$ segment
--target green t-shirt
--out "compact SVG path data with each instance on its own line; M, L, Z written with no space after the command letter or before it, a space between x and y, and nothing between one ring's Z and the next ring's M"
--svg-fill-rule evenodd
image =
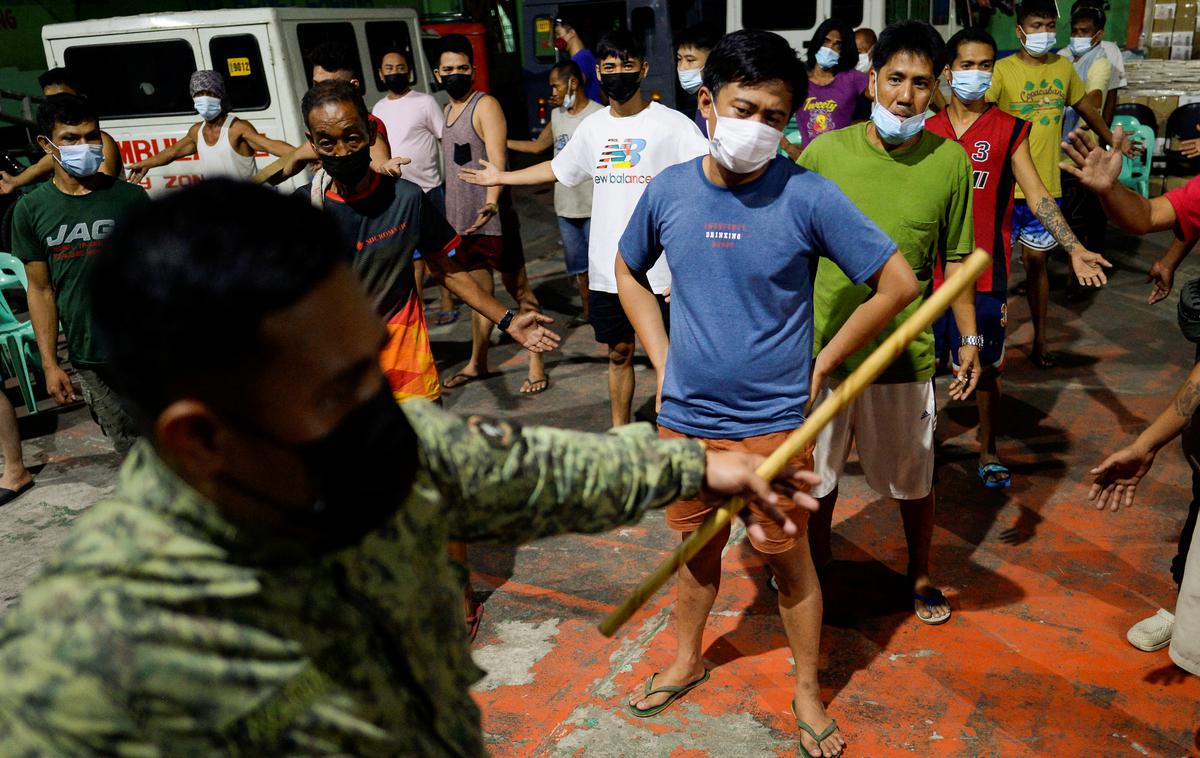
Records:
M800 158L800 164L834 181L851 200L896 243L915 274L922 294L898 315L870 344L850 357L836 373L842 379L860 365L870 353L923 303L932 291L933 264L939 250L944 250L948 261L957 261L973 249L972 172L968 157L962 146L926 131L913 147L889 153L868 142L864 123L822 134L809 145ZM836 334L856 308L872 294L868 285L854 285L834 263L821 258L814 286L815 354ZM927 329L881 376L878 383L903 383L929 380L935 369L933 330Z
M106 359L93 332L91 314L90 273L103 240L110 235L115 223L127 209L147 200L146 191L139 186L120 180L112 180L84 196L68 195L57 189L52 182L45 182L22 198L15 208L13 219L13 254L26 263L43 262L48 264L50 280L55 292L55 300L66 336L71 362L78 366L103 364Z

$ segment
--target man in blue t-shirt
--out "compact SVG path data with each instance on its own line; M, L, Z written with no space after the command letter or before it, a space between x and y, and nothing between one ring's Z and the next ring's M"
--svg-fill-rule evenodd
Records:
M555 48L567 53L572 61L578 65L584 77L584 92L590 100L603 104L607 102L602 96L599 84L597 61L593 53L585 45L578 32L573 18L561 16L554 21Z
M697 101L713 135L709 155L663 170L647 187L620 241L616 269L620 299L659 375L660 436L698 438L714 449L770 454L805 418L808 402L834 367L869 341L918 294L916 279L894 243L860 212L833 183L776 155L784 126L808 87L804 67L784 38L768 32L743 30L726 36L713 49L704 68ZM790 515L794 529L770 524L771 504L752 502L748 519L750 540L773 571L779 587L779 605L797 673L792 706L806 752L813 755L839 755L845 742L821 702L817 673L822 596L802 532L808 513L778 499L779 508ZM708 676L701 659L703 628L719 587L725 531L677 573L677 651L674 663L633 694L629 704L635 716L651 717ZM874 291L813 363L813 282L819 257L829 257L853 281L870 285ZM665 251L672 274L670 339L645 274ZM703 522L715 504L683 500L667 508L668 523L685 537ZM795 468L812 468L807 454L793 461Z

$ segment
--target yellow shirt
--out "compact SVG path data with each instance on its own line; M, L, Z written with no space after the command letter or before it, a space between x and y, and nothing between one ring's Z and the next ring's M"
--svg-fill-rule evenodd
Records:
M1066 106L1078 103L1086 94L1085 84L1069 61L1054 53L1048 53L1044 63L1028 65L1015 54L996 62L992 85L986 97L1008 113L1031 122L1033 126L1029 138L1032 157L1041 179L1052 196L1061 198L1061 185L1059 163L1063 113ZM1016 197L1023 200L1024 195L1017 186Z

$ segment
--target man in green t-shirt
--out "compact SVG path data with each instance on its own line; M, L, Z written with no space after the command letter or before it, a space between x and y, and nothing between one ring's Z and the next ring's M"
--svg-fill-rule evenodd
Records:
M872 350L917 309L931 293L934 262L939 250L945 251L949 276L973 248L972 173L968 156L958 144L923 130L923 117L944 64L944 41L926 22L908 21L885 28L875 45L869 86L876 95L870 122L826 133L811 142L799 163L833 180L860 210L896 242L915 274L922 293L870 344L841 364L839 379L858 367ZM814 564L819 567L831 562L830 535L838 482L852 443L856 444L867 482L878 494L898 500L909 550L908 572L917 618L928 624L944 623L951 615L946 599L928 576L933 524L933 434L936 409L932 381L935 365L933 332L927 329L866 391L820 433L816 444L814 469L822 479L811 493L821 501L821 510L810 518L809 538ZM868 287L855 285L834 265L820 261L814 286L815 348L819 353L870 293ZM953 314L963 339L959 354L960 373L949 389L952 399L966 398L980 376L973 290L968 289L952 304ZM827 388L819 394L812 390L817 403L831 391Z
M58 363L57 346L60 319L66 334L69 357L79 379L85 402L119 454L125 454L137 437L134 424L102 378L106 356L92 329L90 275L96 257L118 218L131 207L147 200L143 188L98 172L102 157L102 138L95 111L86 99L66 93L47 97L38 110L39 144L55 161L53 177L20 200L13 216L13 253L24 262L29 284L29 308L49 393L62 405L76 400L71 381Z
M1060 205L1062 195L1059 165L1065 107L1071 106L1105 144L1111 144L1111 134L1096 102L1087 96L1087 88L1070 61L1050 51L1055 44L1057 11L1055 0L1024 0L1017 8L1017 35L1023 47L1016 53L995 63L992 85L986 96L1007 113L1031 122L1030 150L1042 182ZM1048 252L1057 246L1056 240L1040 223L1038 209L1029 207L1019 186L1013 216L1013 242L1022 244L1022 260L1027 276L1027 293L1034 330L1031 360L1044 369L1054 365L1054 358L1046 347L1046 325L1049 290L1046 260Z

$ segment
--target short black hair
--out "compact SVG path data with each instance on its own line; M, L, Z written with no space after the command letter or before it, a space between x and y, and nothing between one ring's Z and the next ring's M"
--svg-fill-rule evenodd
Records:
M940 75L945 65L945 44L943 38L929 23L919 20L908 20L887 26L879 36L872 55L872 65L876 72L880 72L894 56L901 53L907 53L926 58L931 62L934 76Z
M190 395L241 411L245 388L267 361L260 326L267 317L298 302L331 274L338 262L349 259L349 249L334 221L300 197L286 195L243 182L215 178L178 191L130 210L122 217L95 262L91 281L94 323L107 354L106 375L145 431L149 431L161 410L178 398Z
M353 105L364 123L369 123L369 112L361 95L358 91L350 82L332 79L318 83L305 93L301 101L302 116L307 129L309 115L314 109L330 103L348 103Z
M62 85L70 88L79 94L83 94L78 78L75 74L65 67L56 67L50 69L38 76L37 80L40 88L44 89L49 86L56 85Z
M826 35L831 31L839 31L842 38L842 46L838 63L833 70L837 72L847 71L855 68L858 61L858 53L855 44L854 32L850 25L836 18L828 18L820 24L807 44L806 49L806 62L810 70L817 66L816 59L817 52L823 45Z
M359 62L355 53L349 46L337 41L327 40L316 45L307 53L311 68L319 67L329 72L347 71L351 73L354 78L359 78ZM312 73L310 68L310 78Z
M1099 32L1105 28L1107 18L1106 13L1106 4L1098 0L1078 0L1072 5L1070 20L1072 24L1082 20L1091 20Z
M568 59L557 62L552 66L551 71L561 78L564 77L568 79L573 78L577 80L581 87L585 82L580 66L572 60Z
M91 121L98 121L98 114L87 98L78 95L67 93L59 93L47 97L40 103L37 113L37 123L39 132L48 138L52 138L53 131L55 124L61 124L74 126Z
M448 34L440 39L438 51L438 64L440 67L441 61L441 56L447 53L458 54L464 55L473 67L473 62L474 52L470 42L464 35L458 34Z
M676 51L685 47L690 47L697 50L710 51L715 47L721 36L714 28L702 22L688 27L679 33L674 40Z
M378 65L381 67L383 63L383 59L388 55L398 55L404 58L406 64L411 70L413 67L413 61L411 53L404 49L397 47L396 47L385 50L382 55L380 55Z
M1021 24L1029 17L1036 17L1058 19L1058 10L1056 0L1024 0L1018 4L1016 11L1017 24Z
M635 59L644 63L646 59L646 51L644 43L626 29L617 29L606 33L598 40L595 52L595 58L598 63L610 58L615 57L623 63Z
M727 84L756 85L773 81L782 81L792 94L792 111L807 98L808 74L797 53L783 37L772 32L743 29L727 34L720 39L709 55L702 72L702 83L712 94L715 99L720 89Z
M958 56L958 50L963 44L974 43L984 44L991 47L994 59L998 52L998 47L994 38L984 29L980 27L966 27L955 33L946 44L946 64L951 65Z
M574 13L561 11L554 17L554 25L563 27L579 33L578 20Z
M878 37L875 31L869 27L861 27L855 31L855 36L862 35L870 41L870 45L873 46L877 43Z

